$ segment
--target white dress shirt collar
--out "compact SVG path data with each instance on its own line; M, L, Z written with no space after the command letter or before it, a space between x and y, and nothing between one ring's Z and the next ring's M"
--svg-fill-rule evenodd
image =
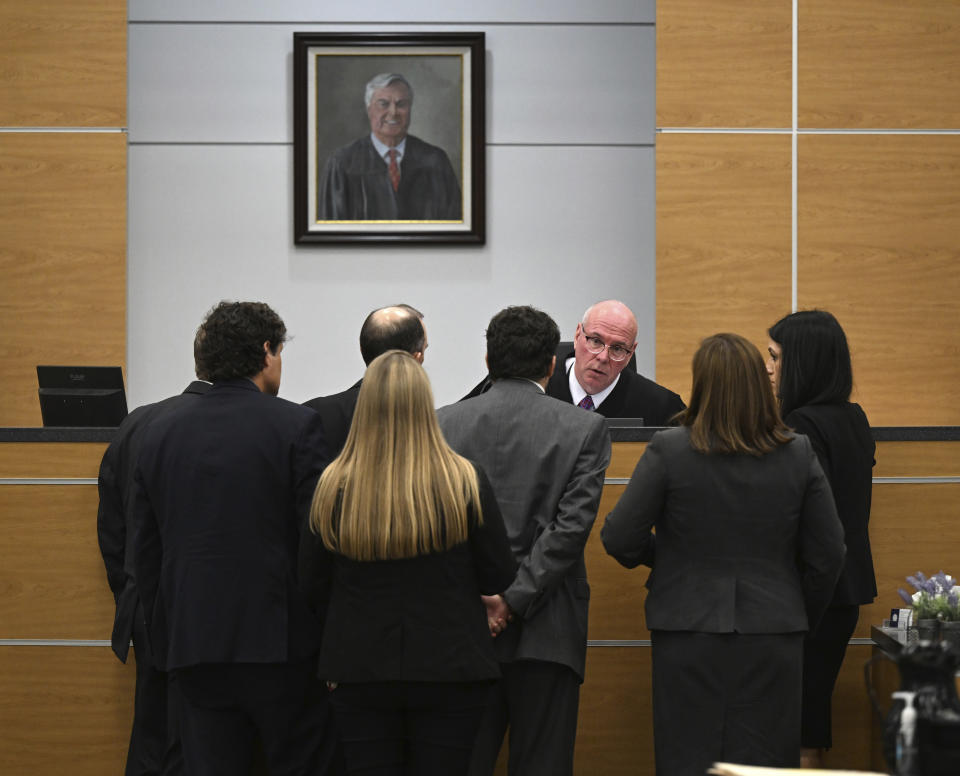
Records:
M580 385L576 378L573 366L576 358L572 357L566 360L565 364L565 368L568 374L569 386L573 404L577 405L588 394ZM596 394L591 394L595 410L613 390L621 377L619 373L611 384L601 391Z
M403 158L405 151L406 136L397 146L391 147L383 143L371 133L370 138L377 152L385 162L389 163L387 156L388 151L394 147L397 151L397 160L398 165Z

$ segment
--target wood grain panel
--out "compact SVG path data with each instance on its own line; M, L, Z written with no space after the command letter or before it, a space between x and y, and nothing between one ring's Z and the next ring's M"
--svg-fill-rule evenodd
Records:
M591 588L588 639L649 639L649 632L645 627L644 606L646 589L644 585L650 570L644 566L633 569L625 569L604 551L601 539L601 530L606 516L613 508L626 486L622 485L605 485L603 492L598 517L587 543L585 554L589 584Z
M120 663L108 647L52 647L0 646L0 763L0 774L69 774L73 776L98 776L123 773L132 718L134 687L134 662L131 658L126 665Z
M578 776L654 776L650 647L589 647L587 657L586 675L581 693L574 773Z
M657 127L791 127L792 5L790 0L717 0L713 2L698 0L672 0L657 4L656 38L657 56Z
M586 677L581 689L574 766L574 776L655 776L654 761L651 683L651 649L647 647L589 647L587 653ZM508 742L504 743L494 771L495 776L507 776Z
M947 442L926 441L922 442L877 442L876 463L873 471L874 477L907 477L960 476L960 442Z
M34 0L30 2L0 2L0 126L17 127L120 127L126 125L126 2L122 0Z
M1 443L0 448L0 478L89 478L98 476L100 462L107 447L107 443Z
M855 394L874 425L960 425L960 365L956 335L960 324L960 244L957 240L957 225L960 221L960 136L823 136L801 136L799 144L799 217L798 299L800 308L822 307L835 313L847 333L854 362Z
M847 650L834 691L832 702L832 722L833 746L825 755L824 767L832 769L857 770L866 770L870 767L871 753L871 735L873 716L864 678L864 665L871 657L872 647L864 645L850 645Z
M872 605L861 607L860 620L854 636L868 638L871 624L879 625L901 601L897 591L899 587L910 588L904 578L920 570L929 575L942 570L955 575L960 574L960 526L957 515L957 505L960 501L960 484L874 484L870 526L870 535L879 596Z
M798 121L800 127L841 128L960 128L960 3L937 0L916 0L907 6L896 0L804 0L800 3L799 20Z
M704 135L670 134L657 137L657 227L656 332L657 380L688 399L691 377L690 362L702 338L721 331L738 332L765 349L767 328L791 309L791 138L778 135Z
M27 486L0 486L0 600L0 638L59 639L109 639L113 627L114 604L99 551L96 532L97 490L95 485Z
M615 442L612 446L611 462L606 471L606 478L629 478L632 474L637 463L646 447L647 442Z
M27 134L9 133L0 135L0 305L0 384L4 385L5 399L0 405L0 426L37 426L41 424L35 368L37 364L119 365L125 364L126 318L126 190L125 186L126 142L123 134Z

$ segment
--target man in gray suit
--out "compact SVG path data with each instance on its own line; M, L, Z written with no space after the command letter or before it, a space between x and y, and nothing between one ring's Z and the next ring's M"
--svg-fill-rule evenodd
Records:
M579 696L585 666L589 595L583 551L599 506L605 471L610 459L610 437L603 417L549 397L543 392L553 370L560 331L549 315L530 307L508 307L493 317L487 329L487 364L493 384L486 393L438 410L441 428L454 450L481 465L493 485L519 569L513 582L502 594L485 600L503 676L494 691L475 746L470 776L491 775L508 724L510 728L509 774L564 776L572 774Z

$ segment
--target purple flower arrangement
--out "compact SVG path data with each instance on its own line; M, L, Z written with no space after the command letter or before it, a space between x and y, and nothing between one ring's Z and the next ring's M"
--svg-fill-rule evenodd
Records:
M906 581L916 590L912 595L901 587L898 592L905 602L913 608L914 621L925 619L939 619L945 621L960 621L960 589L955 579L942 571L928 578L920 570L914 575L906 577Z

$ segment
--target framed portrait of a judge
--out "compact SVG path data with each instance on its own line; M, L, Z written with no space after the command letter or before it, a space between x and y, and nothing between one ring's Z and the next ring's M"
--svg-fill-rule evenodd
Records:
M296 244L483 244L485 240L485 108L484 33L299 33L294 33L294 237Z

